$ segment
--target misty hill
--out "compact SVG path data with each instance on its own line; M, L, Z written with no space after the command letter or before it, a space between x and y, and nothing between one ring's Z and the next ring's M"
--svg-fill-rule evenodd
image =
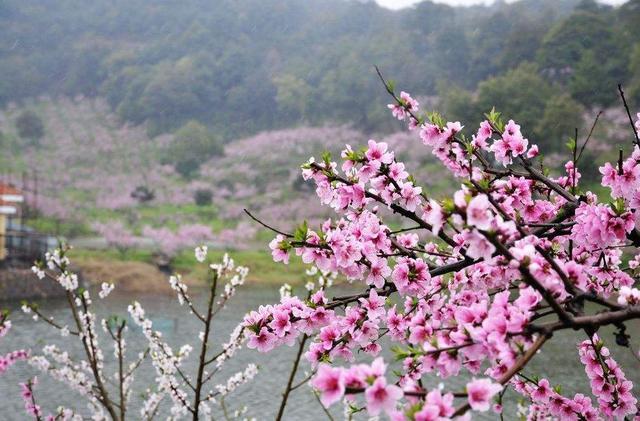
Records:
M46 94L50 96L104 96L113 110L124 120L137 124L147 122L151 135L172 131L193 118L213 129L227 140L264 130L302 124L318 125L324 122L352 122L364 131L395 129L394 122L384 116L387 99L371 67L377 64L404 89L423 96L447 93L441 82L473 90L481 80L503 73L525 61L534 61L540 74L585 103L602 102L602 95L585 93L571 87L587 77L606 76L598 79L606 103L615 100L615 83L621 81L636 86L640 96L640 48L632 49L639 40L640 0L635 0L615 10L589 1L524 0L510 5L500 2L491 7L454 8L425 1L412 9L395 12L381 8L372 2L337 0L310 1L300 0L215 0L99 0L88 2L76 0L7 0L0 3L0 24L3 41L0 46L0 105ZM602 73L582 62L583 73L575 72L586 52L593 52Z
M299 167L313 155L319 158L325 150L338 155L346 143L358 147L366 144L367 136L353 127L336 125L316 127L301 127L271 131L264 131L252 136L235 139L227 144L223 155L214 157L203 164L198 172L187 178L177 173L172 166L163 164L161 157L178 140L172 135L164 135L151 139L147 134L144 126L128 124L111 112L104 98L78 97L74 98L60 97L56 99L44 98L28 102L24 108L10 107L0 111L0 145L3 151L0 157L0 169L13 169L13 182L22 187L22 171L26 172L27 201L31 207L36 207L41 218L35 222L42 231L69 236L93 236L95 223L110 223L116 221L135 234L140 234L145 226L174 228L191 224L205 224L211 228L219 241L238 246L239 240L252 240L259 228L244 215L243 208L249 208L268 220L290 225L305 218L316 224L331 214L329 207L317 207L313 185L303 182ZM447 179L430 175L439 165L413 133L401 132L376 138L388 143L425 186L441 191L447 187ZM35 144L27 144L19 135L16 123L26 110L34 111L43 118L44 134ZM148 197L141 197L140 192L148 192ZM37 189L37 200L31 193ZM37 187L34 179L37 169Z

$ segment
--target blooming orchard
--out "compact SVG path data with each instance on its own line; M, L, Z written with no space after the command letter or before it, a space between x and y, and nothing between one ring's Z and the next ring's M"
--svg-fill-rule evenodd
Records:
M640 245L640 143L635 135L632 155L601 168L603 185L611 188L611 203L600 202L594 193L580 191L578 141L574 140L565 175L553 178L536 162L539 151L512 119L506 122L493 110L470 138L463 135L461 122L446 122L438 113L419 114L419 103L403 91L398 97L390 84L384 83L395 102L389 105L394 117L404 120L448 170L460 181L460 187L450 199L438 200L422 188L386 143L370 140L363 150L345 146L341 165L326 154L319 160L312 158L301 168L304 179L314 181L320 202L339 214L313 230L303 223L294 233L280 232L270 244L274 260L287 264L293 254L322 271L337 273L365 287L362 293L330 299L323 288L302 298L285 295L278 304L263 306L245 316L249 347L264 353L299 341L301 353L308 338L311 342L304 355L315 370L311 382L325 407L344 400L349 414L365 409L371 415L385 414L394 420L439 420L470 416L472 411L502 411L502 396L509 387L530 402L525 414L529 419L557 418L591 420L632 418L638 410L631 383L597 332L604 325L615 325L617 345L630 346L624 322L640 317L640 291L634 287L640 255L632 256ZM593 395L564 396L548 382L531 373L526 365L549 339L569 329L582 331L585 339L576 348ZM423 381L430 375L444 379L466 373L472 378L463 390L426 388ZM383 336L395 344L392 350L402 362L400 370L392 373L381 356ZM394 229L382 220L391 213L401 216L407 223ZM372 356L373 362L355 364L355 355L363 352Z

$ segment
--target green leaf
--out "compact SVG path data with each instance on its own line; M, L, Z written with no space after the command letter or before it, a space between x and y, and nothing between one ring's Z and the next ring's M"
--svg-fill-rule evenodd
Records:
M306 219L301 225L297 227L294 233L294 240L296 241L303 242L307 240L308 226Z
M328 151L324 151L322 154L322 159L324 163L328 166L330 164L331 160L331 153Z
M428 113L427 114L428 119L432 122L431 123L437 126L441 129L445 126L446 123L442 115L435 111L434 112Z
M455 204L452 198L446 198L442 201L441 205L444 211L448 213L453 213L455 210Z
M391 80L387 80L387 86L390 91L395 91L395 81Z
M494 127L500 131L504 131L504 123L501 117L501 113L496 111L494 106L491 111L489 113L485 114L485 116L490 123Z

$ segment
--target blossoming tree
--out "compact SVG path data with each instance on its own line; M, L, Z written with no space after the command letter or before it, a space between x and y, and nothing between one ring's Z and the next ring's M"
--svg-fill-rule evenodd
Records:
M167 419L212 419L216 412L224 413L225 418L229 419L226 397L240 386L253 378L257 372L257 365L250 364L221 383L212 384L219 378L224 365L244 343L245 331L241 325L237 326L224 344L212 342L213 320L235 294L238 287L243 284L248 272L247 268L236 265L226 254L220 264L209 264L208 279L204 306L193 300L179 275L171 276L168 282L176 293L179 304L187 307L191 316L196 318L202 328L198 335L199 343L182 345L178 350L172 348L161 332L153 329L153 323L137 300L128 307L129 318L114 316L100 320L101 329L96 326L98 317L93 309L92 294L80 286L77 275L70 270L66 246L46 255L46 261L33 266L34 273L40 278L59 283L66 291L69 311L73 321L71 327L43 313L37 304L24 302L22 310L81 345L81 352L50 344L44 346L41 354L17 351L0 358L0 374L10 364L20 359L27 359L30 364L80 395L84 401L76 408L59 407L48 416L37 402L36 377L20 385L27 413L37 420L82 420L88 409L92 419L123 420L127 418L149 420L160 417ZM146 347L132 352L127 346L128 328L131 320L145 338ZM155 382L147 385L136 384L134 378L139 371L147 369L155 373ZM97 295L100 300L106 299L114 288L113 284L103 283ZM201 264L207 260L207 247L201 246L195 249L195 257ZM10 325L4 314L0 317L0 337L6 332ZM242 419L247 411L245 407L236 410L231 417ZM137 408L132 395L135 391L145 398ZM113 357L107 356L104 341L112 346ZM195 348L195 363L186 364Z
M244 317L249 347L264 353L298 341L299 351L292 372L292 379L303 354L313 367L311 382L325 408L343 399L350 414L365 410L371 415L387 414L391 419L421 421L471 417L473 411L501 410L502 395L510 387L530 403L525 414L529 419L560 418L574 420L622 419L637 416L637 402L630 382L598 332L602 326L615 326L617 346L630 346L624 322L640 317L640 292L635 286L640 254L634 254L640 244L640 121L631 125L634 131L632 155L601 167L603 185L611 189L610 203L599 201L594 193L580 190L579 164L583 148L576 138L571 146L572 155L561 177L550 177L538 158L538 148L522 135L520 125L492 110L471 138L464 136L460 122L447 122L437 113L420 113L419 103L405 92L399 94L380 76L394 101L389 107L394 117L408 122L408 126L460 182L460 187L450 199L438 200L427 193L387 146L370 139L365 149L344 148L341 166L327 154L318 161L312 158L301 168L305 179L314 181L320 202L333 208L339 216L312 230L304 223L291 234L258 221L278 234L270 244L274 260L287 264L293 253L322 271L336 272L362 286L362 292L330 299L323 288L306 297L284 296L279 304L263 306ZM527 370L527 365L548 340L569 330L581 331L585 339L576 346L595 400L586 395L564 396L546 380ZM472 378L462 390L425 387L428 375L446 379L466 372ZM382 355L384 342L403 363L392 375ZM390 212L405 218L406 224L394 230L382 220ZM371 363L354 363L356 353L370 354ZM295 386L288 382L284 399Z

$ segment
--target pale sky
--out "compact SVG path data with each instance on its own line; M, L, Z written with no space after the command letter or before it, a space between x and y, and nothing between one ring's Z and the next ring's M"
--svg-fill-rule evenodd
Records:
M422 1L423 0L375 0L378 4L384 7L392 9L400 9ZM443 3L451 5L460 6L458 5L466 6L480 4L489 4L493 2L493 0L431 0L437 3ZM619 5L624 3L628 0L597 0L603 3L614 5ZM507 0L507 2L512 2L517 0Z

